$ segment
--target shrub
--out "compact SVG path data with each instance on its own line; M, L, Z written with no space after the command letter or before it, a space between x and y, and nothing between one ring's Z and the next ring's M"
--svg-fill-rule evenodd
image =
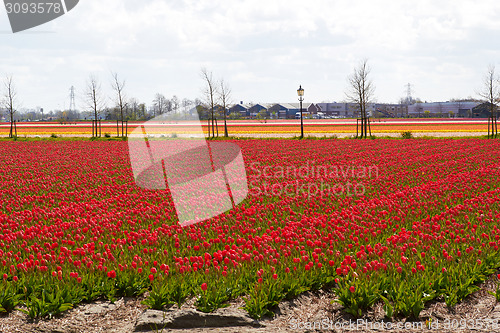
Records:
M413 133L410 131L405 131L401 133L401 138L404 139L410 139L414 138Z

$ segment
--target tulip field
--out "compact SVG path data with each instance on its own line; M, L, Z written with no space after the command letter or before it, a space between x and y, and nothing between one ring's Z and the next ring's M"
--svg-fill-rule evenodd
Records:
M427 134L432 133L441 133L451 136L461 133L471 136L483 135L488 130L486 119L418 119L380 119L371 121L371 131L375 134L398 134L404 131ZM232 135L238 136L245 135L265 135L269 136L278 135L287 135L292 136L300 133L299 120L274 119L276 120L228 120L228 132ZM92 136L92 126L90 122L61 123L53 122L18 122L17 127L17 136L22 137L40 136L45 137L53 134L58 136L73 137L79 136L88 137ZM304 119L305 134L356 134L356 119ZM105 121L102 125L101 135L106 135L117 136L116 123ZM187 122L180 122L175 125L177 133L193 133L193 123ZM0 136L8 136L11 124L5 123L0 123ZM127 126L127 130L130 134L141 122L130 122ZM202 121L203 130L208 134L208 129L206 121ZM221 136L223 132L223 126L220 122L219 127ZM162 130L161 125L158 129L159 134Z
M479 288L478 284L500 269L500 148L498 140L470 139L430 139L376 140L233 140L241 148L246 165L249 194L243 202L224 214L184 228L179 225L169 190L145 190L135 185L126 141L1 141L0 147L0 312L22 311L32 318L53 317L83 302L145 295L144 303L154 309L165 309L194 298L198 310L208 312L224 307L233 299L242 299L249 314L256 319L269 314L281 300L293 298L308 290L324 289L332 292L347 313L358 318L380 301L388 317L417 317L428 301L443 300L450 308Z

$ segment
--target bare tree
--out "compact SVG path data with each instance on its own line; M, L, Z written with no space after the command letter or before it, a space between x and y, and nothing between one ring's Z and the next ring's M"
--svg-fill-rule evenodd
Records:
M120 112L121 130L121 137L128 136L124 131L124 113L127 107L126 99L124 93L125 81L120 81L117 73L112 73L112 87L116 94L115 104L116 104ZM117 120L117 122L117 133L120 134Z
M159 93L158 92L155 96L155 98L153 101L154 109L154 117L156 117L156 114L160 115L167 111L167 100L163 94Z
M490 113L488 119L488 138L490 138L490 122L491 124L491 138L496 138L498 134L497 121L497 111L498 107L495 103L500 102L500 84L498 75L495 72L495 65L489 65L487 72L484 78L482 90L478 93L489 105Z
M167 98L165 100L165 111L170 113L170 112L174 111L173 104L172 100Z
M202 68L201 73L202 79L204 80L206 85L204 91L205 99L208 106L210 112L211 120L212 134L210 134L210 117L209 120L208 133L208 137L213 136L211 137L215 137L215 124L214 109L216 105L216 101L218 90L215 80L213 78L212 72L208 72L206 68Z
M6 76L4 82L4 86L5 90L4 97L2 102L3 106L7 111L10 118L10 125L9 138L13 138L15 134L14 131L14 114L16 111L17 96L17 92L15 87L13 83L13 79L12 76Z
M190 106L194 104L194 102L193 101L186 98L184 98L181 103L182 105L183 111L186 115L188 113L189 109Z
M146 104L144 103L140 103L138 107L139 107L140 112L141 116L141 119L147 119L146 108Z
M176 113L177 113L180 106L180 102L179 98L175 95L170 99L172 110Z
M370 68L369 68L367 59L364 59L357 68L355 68L353 73L348 79L349 88L346 94L348 101L356 104L360 114L361 128L361 138L365 138L368 136L369 118L367 115L367 107L372 101L374 94L374 86L372 82L369 78Z
M101 135L101 126L100 122L98 118L104 105L103 101L101 85L98 80L96 76L90 74L87 84L87 88L85 94L85 98L87 105L91 110L94 114L92 137L96 137Z
M140 118L141 116L139 113L139 101L135 98L131 97L127 103L127 105L129 109L132 114L128 116L135 120Z
M219 98L220 98L223 113L224 117L224 136L228 138L227 119L227 108L230 102L231 94L231 89L223 79L221 79L220 82Z

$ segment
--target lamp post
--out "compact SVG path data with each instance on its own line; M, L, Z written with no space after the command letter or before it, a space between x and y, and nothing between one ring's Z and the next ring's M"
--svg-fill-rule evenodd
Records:
M302 139L304 137L303 124L303 120L302 105L304 93L304 89L300 85L298 90L297 91L299 97L300 105L300 110L301 128L301 134L300 138Z

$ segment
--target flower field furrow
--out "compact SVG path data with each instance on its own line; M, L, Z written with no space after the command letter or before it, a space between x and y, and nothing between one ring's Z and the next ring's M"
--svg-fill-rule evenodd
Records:
M257 318L267 314L283 298L295 296L309 289L332 288L347 312L359 317L376 302L384 302L387 316L418 316L426 301L442 296L450 307L474 291L477 283L500 267L499 247L500 243L500 150L495 141L477 140L260 140L234 141L241 147L247 168L249 194L243 203L218 217L183 228L178 225L174 205L168 190L144 190L135 185L125 142L1 142L0 152L3 157L0 168L0 273L3 277L0 292L0 310L10 311L21 303L31 317L53 316L82 301L138 295L150 290L146 303L153 308L160 309L196 296L198 310L210 312L223 305L230 299L243 296L248 313Z
M460 132L473 134L487 131L487 124L486 119L420 119L380 119L372 121L370 126L372 133L400 133L406 131L417 133L447 133L451 134ZM274 120L249 120L228 120L228 131L231 135L250 134L300 134L299 120L278 119ZM92 126L90 122L80 122L68 124L62 124L54 122L18 122L17 127L17 136L48 136L52 135L73 137L78 136L92 137ZM328 134L349 133L356 134L356 119L332 119L324 120L318 119L304 119L305 133L323 133ZM196 132L197 123L187 121L174 124L176 134L191 134ZM116 123L104 121L101 127L101 135L107 134L113 136L117 135ZM8 136L10 128L10 123L0 123L0 136ZM159 122L156 127L152 127L151 134L160 136L165 134ZM127 128L128 133L132 133L141 122L129 122ZM204 132L208 135L208 127L206 121L202 121L201 125ZM223 126L219 126L221 133L223 132Z

